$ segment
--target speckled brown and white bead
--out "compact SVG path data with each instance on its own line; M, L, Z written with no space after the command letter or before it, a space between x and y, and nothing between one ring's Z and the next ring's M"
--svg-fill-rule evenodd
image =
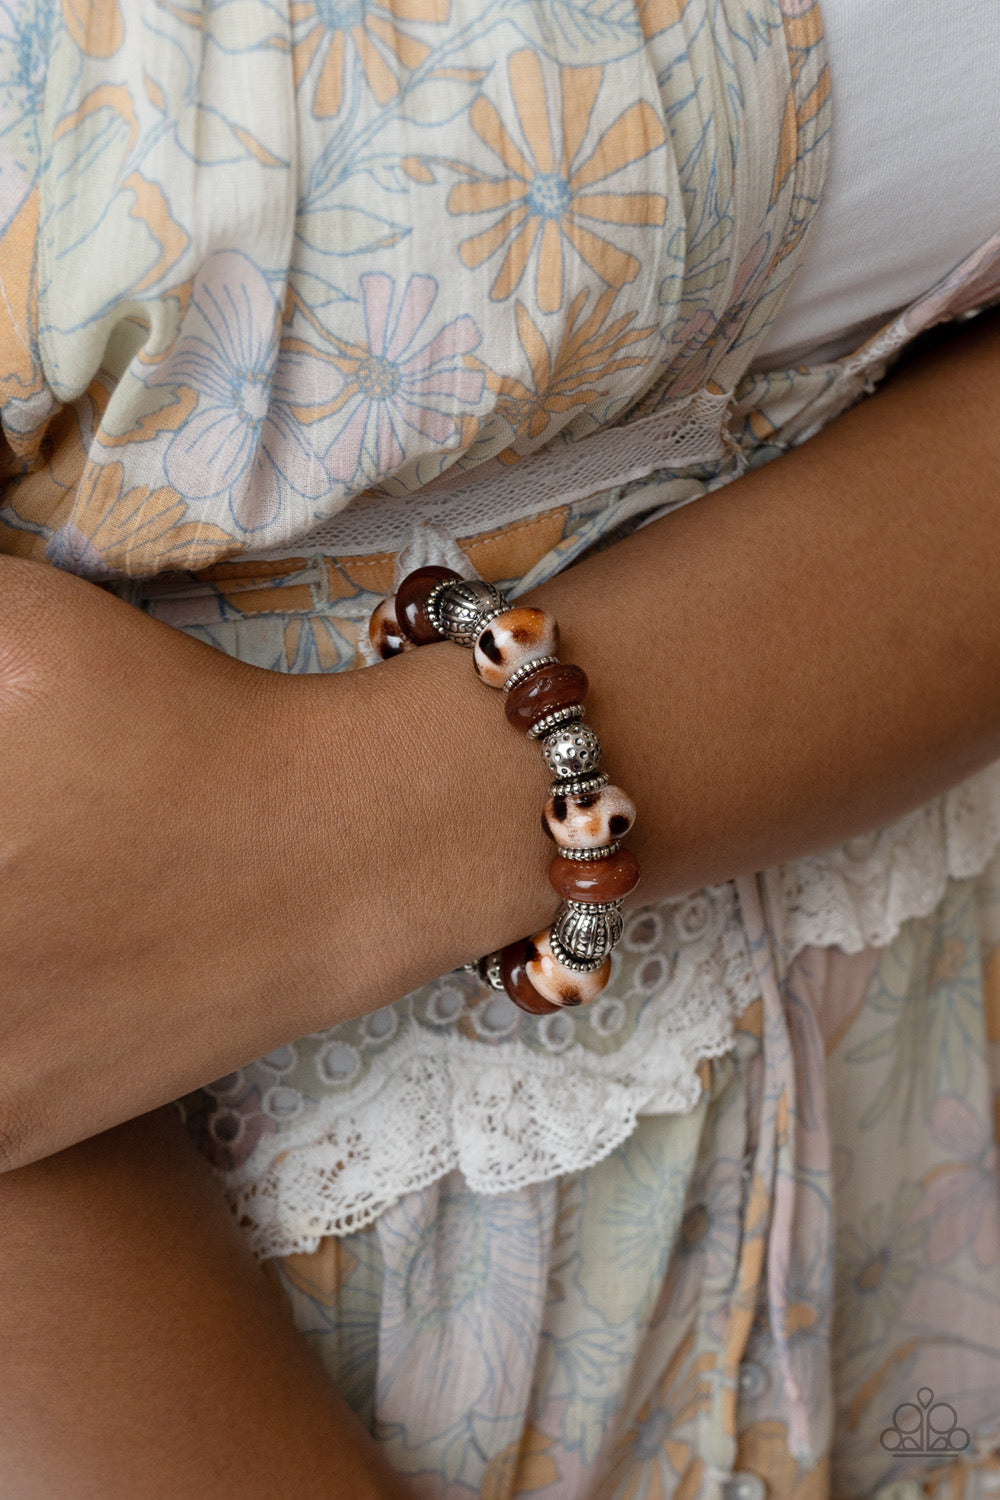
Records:
M394 596L389 596L380 603L372 614L369 623L369 638L374 649L381 659L388 659L402 652L415 649L415 645L403 632L396 618Z
M549 614L535 607L514 605L504 610L490 621L477 637L474 648L474 666L481 679L492 687L504 688L513 673L530 660L556 653L558 646L558 624Z
M591 849L610 844L624 837L634 824L637 810L632 800L620 787L608 784L593 793L570 796L555 793L548 798L543 811L544 827L558 846L569 849Z
M547 930L536 934L530 939L526 955L525 970L530 983L540 995L551 1003L562 1006L574 1006L591 1003L604 988L610 976L611 962L610 954L598 968L587 972L570 971L554 955Z
M536 957L536 950L531 938L518 940L506 946L498 955L503 986L508 996L519 1008L532 1015L545 1015L554 1013L559 1007L546 999L534 988L527 976L526 967L527 959Z

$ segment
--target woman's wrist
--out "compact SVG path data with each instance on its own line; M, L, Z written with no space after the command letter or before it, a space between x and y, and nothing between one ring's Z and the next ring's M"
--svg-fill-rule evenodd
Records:
M545 923L555 901L546 876L552 849L540 826L539 811L549 782L534 746L509 728L496 697L475 680L465 651L443 642L334 682L317 678L284 679L274 732L294 723L298 746L295 797L301 809L315 808L316 859L307 862L317 928L324 933L327 997L322 1025L388 1002L431 979Z
M172 1098L294 1037L378 1007L439 974L541 927L551 917L547 843L537 819L547 779L533 747L507 725L494 695L475 681L462 649L443 643L348 677L285 678L243 666L142 616L85 583L7 558L0 591L0 744L7 802L0 851L6 898L0 914L0 1165L18 1165ZM613 774L627 785L640 811L633 844L644 873L632 905L799 856L899 815L1000 754L1000 586L987 562L1000 546L1000 457L993 398L1000 381L996 314L795 452L557 577L529 597L560 619L566 656L583 664L592 683L586 710Z
M989 411L1000 377L997 314L890 380L888 387L794 453L600 553L523 597L559 619L562 657L583 664L590 681L585 715L602 741L608 770L633 794L640 816L630 839L644 874L628 905L640 905L813 852L900 816L1000 755L1000 593L983 574L982 560L1000 541L1000 517L995 502L1000 453ZM544 871L552 854L537 817L548 781L534 748L507 724L495 694L478 682L462 648L444 644L405 654L349 680L353 701L342 722L348 736L363 725L357 773L377 810L379 838L357 835L366 850L354 929L372 909L391 951L355 951L357 994L370 985L380 1004L447 969L548 924L554 907ZM345 761L326 757L323 772L339 778ZM331 808L344 799L342 778L330 789Z
M1000 440L995 408L1000 382L1000 311L960 328L887 381L883 389L790 454L631 536L523 597L558 616L570 655L585 665L591 684L587 715L640 810L632 842L644 875L633 902L648 902L809 854L900 817L1000 755L1000 584L990 562L1000 544Z

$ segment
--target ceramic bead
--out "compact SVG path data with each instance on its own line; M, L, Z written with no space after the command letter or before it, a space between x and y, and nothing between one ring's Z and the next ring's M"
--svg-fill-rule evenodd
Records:
M374 649L382 659L388 659L404 651L414 649L414 643L401 631L395 614L394 599L391 595L374 610L369 622L369 638Z
M561 1007L547 1000L535 989L527 975L525 964L529 949L532 954L536 951L530 939L520 939L503 949L500 956L500 967L506 993L521 1009L533 1014L543 1015L555 1012Z
M633 825L636 814L635 804L622 789L613 785L607 785L592 793L572 796L552 795L546 803L543 812L543 826L557 845L570 849L587 849L601 847L625 836Z
M611 902L628 894L639 881L639 865L632 851L622 849L602 860L578 861L556 856L549 869L549 881L562 898L579 902Z
M539 668L513 687L508 694L504 705L506 718L515 727L525 734L547 714L557 709L566 708L582 703L588 684L585 672L577 666L569 663L554 663Z
M578 972L568 969L553 955L547 930L528 940L525 966L528 979L537 993L546 1000L560 1006L568 1007L588 1003L595 999L605 987L610 976L611 964L610 956L595 970L588 972Z
M430 644L442 639L427 613L426 606L428 597L438 583L459 580L459 575L452 569L434 565L420 568L409 574L400 584L395 597L395 614L403 633L416 645Z
M490 622L478 636L474 648L474 666L481 679L492 687L502 688L515 670L534 658L556 653L558 646L558 627L554 619L543 611L533 607L515 605L506 610Z

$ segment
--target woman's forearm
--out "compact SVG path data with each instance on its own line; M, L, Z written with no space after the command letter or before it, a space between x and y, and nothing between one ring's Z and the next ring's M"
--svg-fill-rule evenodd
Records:
M0 1164L20 1165L177 1096L293 1038L371 1010L471 958L548 924L557 900L545 877L551 849L538 824L547 780L537 748L506 725L499 695L476 682L467 653L445 642L346 677L281 677L229 660L77 580L0 558L0 755L5 771L5 814L0 830L0 1061ZM587 716L604 741L607 767L635 797L641 816L630 841L644 868L638 903L795 857L897 816L1000 754L1000 577L992 565L1000 540L1000 337L996 313L983 318L798 450L575 567L534 594L562 623L564 659L577 659L592 680Z
M570 653L585 664L595 684L593 722L607 743L609 760L633 793L642 813L633 840L646 876L634 899L648 900L801 856L898 817L1000 755L1000 334L1000 314L993 312L966 326L889 379L884 388L798 449L550 582L537 597L564 620Z
M885 388L797 450L564 572L529 597L559 618L563 657L583 665L591 681L586 717L603 740L606 767L633 795L641 811L630 841L644 872L631 904L642 904L812 852L900 816L1000 755L1000 414L1000 314L992 312L890 378ZM421 649L362 676L359 685L385 695L382 723L390 723L392 683L406 683L421 742L405 750L409 795L378 807L388 833L383 880L373 894L385 903L386 931L399 931L405 986L549 922L556 899L545 877L552 851L537 818L547 781L538 750L506 725L499 695L476 682L467 653L446 644ZM398 910L416 890L427 914L423 938L418 909Z
M299 1500L403 1500L410 1491L390 1470L313 1355L251 1257L203 1162L197 1157L172 1109L131 1123L50 1159L0 1178L0 1495L20 1500L181 1500L214 1492L228 1497L293 1494Z

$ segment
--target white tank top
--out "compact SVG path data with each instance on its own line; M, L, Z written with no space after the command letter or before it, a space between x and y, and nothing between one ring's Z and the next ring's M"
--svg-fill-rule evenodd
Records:
M753 368L765 369L846 354L898 310L932 286L1000 227L1000 0L824 0L823 11L832 87L831 147L825 192L802 262L777 319L756 352Z

